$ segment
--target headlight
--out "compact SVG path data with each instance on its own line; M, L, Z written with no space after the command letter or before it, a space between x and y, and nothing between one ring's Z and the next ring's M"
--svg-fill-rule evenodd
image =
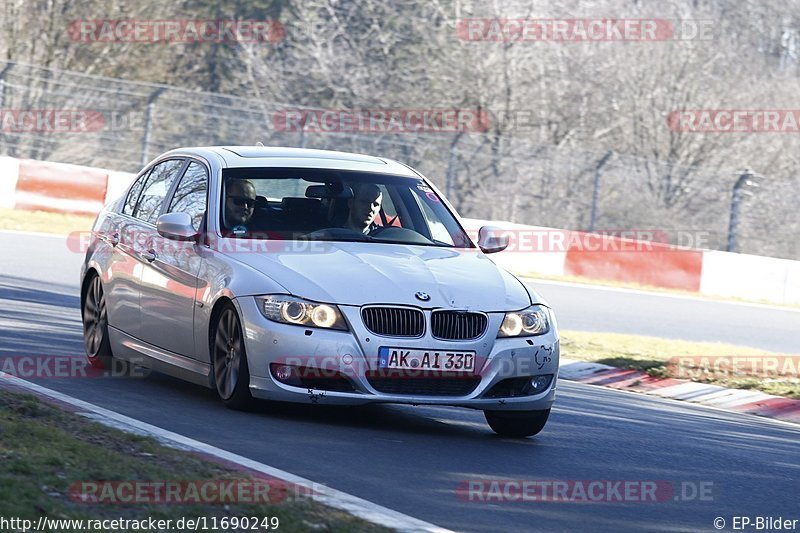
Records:
M546 307L539 305L534 305L522 311L506 313L497 337L535 336L544 334L550 331L550 321L549 312Z
M268 296L256 297L256 301L261 312L267 319L277 322L298 325L331 329L348 330L347 326L341 313L335 305L312 302L288 296L274 295Z

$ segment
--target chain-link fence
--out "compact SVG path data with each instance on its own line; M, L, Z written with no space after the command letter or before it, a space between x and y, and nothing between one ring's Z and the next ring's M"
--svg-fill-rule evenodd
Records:
M488 131L421 132L417 131L323 131L284 127L286 110L302 114L324 111L294 105L48 69L25 64L0 62L0 109L3 113L0 131L0 153L11 156L73 163L134 172L160 153L179 146L257 144L343 150L390 157L417 167L445 191L462 215L560 228L601 231L630 229L657 230L679 244L716 249L726 249L732 190L742 169L715 170L683 167L609 152L537 144L523 130L501 135ZM753 198L741 197L737 243L740 251L800 259L800 248L795 239L800 230L793 199L797 196L796 183L790 180L763 187ZM666 198L671 182L689 177L692 185Z

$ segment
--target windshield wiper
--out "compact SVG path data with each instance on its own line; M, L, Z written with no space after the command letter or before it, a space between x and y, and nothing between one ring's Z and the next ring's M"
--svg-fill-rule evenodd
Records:
M369 242L370 238L366 235L362 238L351 237L331 236L324 236L311 238L299 239L300 240L312 241L343 242Z
M340 236L334 235L307 237L297 240L336 242L364 242L375 243L392 244L424 246L454 248L455 246L441 241L433 240L426 242L398 240L396 239L384 239L377 237L370 236L365 234L360 236Z
M395 240L383 239L372 237L366 236L369 238L369 242L389 244L397 244L413 246L425 246L442 247L446 247L439 244L435 241L426 242L412 241ZM447 245L448 248L452 246Z

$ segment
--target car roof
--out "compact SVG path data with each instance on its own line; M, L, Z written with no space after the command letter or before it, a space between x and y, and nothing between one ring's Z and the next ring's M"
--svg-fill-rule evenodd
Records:
M284 147L246 146L212 146L208 147L186 147L173 150L163 155L183 155L192 154L207 158L213 153L223 161L223 168L262 167L325 168L344 170L378 172L419 178L418 174L405 165L393 160L361 154L324 150Z

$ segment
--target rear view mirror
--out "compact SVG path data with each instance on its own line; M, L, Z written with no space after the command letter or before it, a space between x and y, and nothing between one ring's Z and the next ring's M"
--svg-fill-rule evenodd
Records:
M342 184L341 182L334 182L323 185L312 185L306 188L305 196L309 198L334 199L346 199L353 198L354 194L351 188Z
M190 240L195 239L198 233L193 226L191 217L186 213L174 212L176 213L167 213L160 216L157 220L157 230L160 235L168 239L175 240Z
M484 226L480 228L478 238L478 246L484 253L488 254L502 251L502 250L506 249L509 243L509 237L506 230L493 226Z

